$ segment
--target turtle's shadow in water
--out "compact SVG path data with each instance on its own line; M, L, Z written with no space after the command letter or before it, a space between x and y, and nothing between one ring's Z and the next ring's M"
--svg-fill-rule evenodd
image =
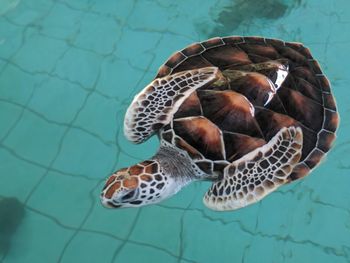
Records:
M11 243L11 239L13 235L25 216L25 212L24 205L16 198L8 197L10 198L0 198L0 255L7 253L10 248Z
M235 30L240 26L246 24L248 25L253 23L256 19L276 20L286 15L293 9L298 7L302 5L302 0L292 0L288 1L278 0L237 0L233 1L230 1L230 3L222 8L222 9L218 14L213 6L212 13L213 21L216 23L213 29L202 29L208 32L204 32L210 37L230 35Z

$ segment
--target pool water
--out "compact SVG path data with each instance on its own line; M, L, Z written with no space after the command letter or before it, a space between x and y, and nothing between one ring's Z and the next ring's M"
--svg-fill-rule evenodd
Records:
M241 262L248 263L313 262L350 262L350 76L349 71L350 51L350 2L346 0L296 0L292 1L272 0L219 0L215 1L185 0L134 1L130 0L0 0L0 263L96 262L100 263L173 262ZM157 205L134 209L107 210L99 203L99 194L105 179L111 172L152 156L157 151L158 143L156 137L140 145L134 145L126 140L122 131L124 113L134 95L152 80L158 68L173 52L190 44L218 35L256 35L305 43L319 61L325 73L331 81L341 118L337 141L325 161L307 178L281 188L258 203L237 211L220 213L209 210L202 203L202 198L210 183L193 183L174 197Z

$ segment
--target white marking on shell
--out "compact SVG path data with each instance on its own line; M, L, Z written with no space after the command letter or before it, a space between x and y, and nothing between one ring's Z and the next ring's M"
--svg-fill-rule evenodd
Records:
M248 98L247 98L243 95L242 95L244 99L248 102L250 110L250 112L253 118L255 115L255 109L253 105L249 100Z
M277 72L276 71L277 75L277 78L275 83L276 85L276 90L278 90L279 89L286 78L288 74L289 67L287 66L283 66L285 65L280 64L278 68L279 68Z

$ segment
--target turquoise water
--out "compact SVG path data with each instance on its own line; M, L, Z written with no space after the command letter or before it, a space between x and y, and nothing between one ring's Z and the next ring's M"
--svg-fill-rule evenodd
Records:
M248 262L329 262L338 263L350 261L350 92L349 88L350 34L350 2L345 0L307 0L284 1L276 0L192 1L70 0L0 0L0 250L0 263L19 262L96 262L100 263L171 262ZM152 80L158 68L170 54L193 42L204 40L213 35L257 35L305 43L319 61L331 81L341 117L341 121L335 146L323 164L305 179L282 188L255 205L233 212L220 213L208 210L202 203L202 196L209 187L209 183L194 183L172 198L158 205L134 209L108 210L100 206L99 195L104 180L112 171L147 158L156 152L159 143L155 137L141 145L133 145L126 140L122 132L123 115L133 96Z

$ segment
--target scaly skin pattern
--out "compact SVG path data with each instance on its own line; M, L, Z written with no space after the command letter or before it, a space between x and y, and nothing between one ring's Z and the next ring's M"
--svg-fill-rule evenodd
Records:
M283 128L268 143L246 155L225 168L223 179L215 182L206 194L203 200L206 205L211 209L221 211L238 209L261 200L265 196L291 180L289 177L294 167L300 160L302 149L302 141L303 137L301 128L290 127L288 128Z
M121 169L112 174L107 181L101 195L101 200L103 205L109 208L128 207L144 206L145 205L158 203L167 198L173 195L189 183L195 180L205 179L206 174L201 171L192 160L186 151L181 150L164 141L161 141L161 146L155 156L151 159L132 166L128 168Z
M151 83L138 95L134 99L127 111L124 124L124 134L129 140L139 144L144 141L160 128L171 121L174 113L192 91L214 80L218 69L215 67L209 67L179 73L159 79L155 80Z
M110 176L106 183L101 195L101 200L104 206L111 208L124 207L132 207L144 205L158 201L162 199L161 195L169 182L169 178L163 173L158 162L154 160L147 160L127 168L121 169Z

